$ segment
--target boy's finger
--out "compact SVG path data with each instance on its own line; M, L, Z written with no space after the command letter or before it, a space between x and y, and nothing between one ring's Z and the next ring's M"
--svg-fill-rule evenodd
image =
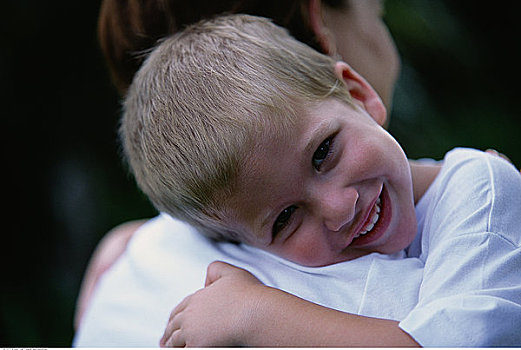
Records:
M166 329L159 342L159 346L161 347L165 347L167 346L166 344L170 336L170 334L168 330Z
M213 283L227 274L235 272L238 268L234 266L224 262L220 261L214 261L208 266L207 271L205 283L205 287L206 287Z
M171 312L167 326L162 337L160 341L160 346L165 346L168 340L176 331L180 329L181 322L180 319L180 313L185 309L187 304L188 304L187 299L190 297L187 297Z
M172 334L171 341L172 339L171 346L174 347L186 347L186 342L180 329L178 329Z
M159 342L159 346L162 347L166 347L167 338L166 333L164 334L163 335Z
M167 346L167 343L169 339L173 333L175 329L174 328L174 323L172 318L171 318L168 323L163 335L159 343L161 347L163 347Z
M164 332L163 336L160 341L160 346L164 347L181 346L185 345L175 345L184 343L184 339L183 341L181 330L181 326L182 322L180 314L175 314L170 320Z
M185 347L186 343L182 334L181 330L177 329L176 331L161 344L160 343L161 347Z
M170 320L172 320L176 314L177 314L183 311L189 303L189 301L191 297L193 294L186 297L174 308L170 314L169 319Z

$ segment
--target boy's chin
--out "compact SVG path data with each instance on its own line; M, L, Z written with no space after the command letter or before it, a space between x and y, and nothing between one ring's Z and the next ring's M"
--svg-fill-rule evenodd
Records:
M403 225L400 232L399 232L395 242L396 243L395 252L401 251L409 246L413 241L417 233L417 223L415 214L413 213L411 216L407 218L407 222Z
M398 252L408 247L413 241L417 233L417 223L416 218L414 210L411 215L403 216L402 215L400 225L394 229L392 234L389 236L388 240L381 249L379 253L389 254L393 254Z

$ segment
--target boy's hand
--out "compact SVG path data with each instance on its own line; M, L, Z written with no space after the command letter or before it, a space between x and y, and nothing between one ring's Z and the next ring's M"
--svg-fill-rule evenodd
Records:
M354 315L323 307L282 291L265 286L252 275L246 271L221 262L213 262L208 269L206 287L198 291L181 302L173 311L164 334L160 342L160 346L193 346L198 347L221 346L269 346L286 347L290 346L309 347L334 347L390 346L401 347L418 345L412 338L398 327L398 321L378 319Z
M184 299L172 312L166 329L160 343L161 347L170 346L178 347L189 346L201 347L214 346L230 346L242 344L241 334L245 334L248 326L255 316L260 294L265 287L260 281L247 271L222 262L214 262L208 266L205 287Z

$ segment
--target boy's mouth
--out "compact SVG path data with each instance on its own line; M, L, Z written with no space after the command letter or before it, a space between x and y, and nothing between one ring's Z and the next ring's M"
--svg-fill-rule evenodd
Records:
M380 216L379 213L381 212L381 208L380 207L381 201L380 197L378 197L372 209L368 218L361 231L354 237L355 239L359 237L367 234L372 231L372 230L378 221Z
M350 245L352 247L357 247L366 245L379 239L386 231L390 221L389 220L391 216L391 207L389 197L384 187L382 187L381 193L375 201L366 219L359 230L355 235Z

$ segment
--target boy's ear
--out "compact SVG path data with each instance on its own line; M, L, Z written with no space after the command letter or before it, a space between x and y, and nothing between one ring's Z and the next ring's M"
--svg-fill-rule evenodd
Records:
M310 27L318 41L323 51L327 54L331 56L335 56L337 52L336 51L336 42L334 36L329 29L325 24L323 19L322 8L322 0L308 0L308 15L309 23Z
M338 60L335 65L335 73L338 79L343 80L355 102L362 106L379 125L383 126L387 117L387 111L380 97L367 81L355 71L346 63Z

